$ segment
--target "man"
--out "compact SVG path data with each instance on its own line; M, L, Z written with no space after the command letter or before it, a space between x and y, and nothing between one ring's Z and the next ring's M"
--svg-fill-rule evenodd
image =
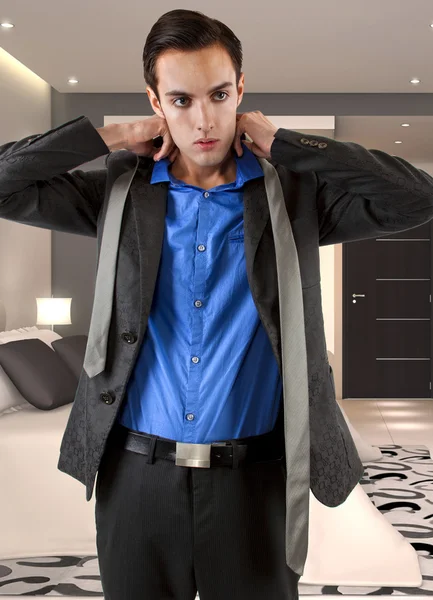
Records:
M279 176L298 256L287 256L287 264L299 260L308 362L311 447L311 490L327 506L339 506L362 477L362 464L335 398L332 375L327 360L321 308L319 246L381 235L421 224L433 217L433 179L401 158L316 136L316 140L275 126L260 113L236 114L244 90L240 42L226 26L194 11L176 10L162 16L149 33L143 55L147 92L156 117L126 125L94 129L83 116L51 132L0 147L0 217L32 225L98 237L99 265L104 258L101 240L107 221L107 203L133 154L142 155L123 212L107 351L103 370L89 375L84 368L61 447L59 468L85 484L87 501L91 498L96 472L96 519L98 554L104 596L109 600L152 598L194 599L198 589L201 600L297 599L299 574L285 562L285 504L296 474L285 470L284 445L288 443L282 418L282 362L275 246L259 156L273 163ZM108 170L64 172L109 151ZM191 464L181 443L189 449L208 448L210 460ZM160 150L152 149L152 139L161 134L164 142ZM215 138L213 146L197 145L198 140ZM252 140L240 145L243 132Z

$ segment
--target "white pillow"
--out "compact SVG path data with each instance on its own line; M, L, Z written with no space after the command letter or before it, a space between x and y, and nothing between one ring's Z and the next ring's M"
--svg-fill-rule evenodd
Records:
M62 338L62 336L51 330L41 330L36 327L24 331L14 330L7 332L0 333L0 344L7 343L13 341L24 339L31 339L35 338L39 339L44 342L51 347L54 352L54 349L51 344L54 341Z
M2 367L0 365L0 416L6 411L10 408L25 405L31 404L25 400L25 399L16 387L11 380L6 374Z
M0 416L10 409L21 406L26 407L30 405L21 394L0 365ZM5 344L11 341L27 339L39 339L48 345L53 351L52 342L63 337L51 330L41 330L34 326L2 332L0 334L0 344Z
M11 335L24 333L28 331L33 331L38 330L38 326L30 326L28 327L20 328L12 330L0 332L0 339L3 337L8 337Z

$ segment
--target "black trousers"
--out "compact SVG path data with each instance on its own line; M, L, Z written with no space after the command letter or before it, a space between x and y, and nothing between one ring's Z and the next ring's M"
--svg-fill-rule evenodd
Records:
M95 492L95 511L98 557L104 600L194 600L198 591L200 600L298 600L298 575L287 566L285 560L285 466L282 461L255 462L239 464L238 468L228 467L201 468L178 466L171 460L140 454L123 448L123 435L128 429L116 425L110 435L99 469Z

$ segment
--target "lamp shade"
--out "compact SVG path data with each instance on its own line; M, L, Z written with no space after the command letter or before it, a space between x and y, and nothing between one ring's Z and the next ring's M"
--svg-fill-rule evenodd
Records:
M36 298L37 306L37 325L71 325L71 302L72 298Z

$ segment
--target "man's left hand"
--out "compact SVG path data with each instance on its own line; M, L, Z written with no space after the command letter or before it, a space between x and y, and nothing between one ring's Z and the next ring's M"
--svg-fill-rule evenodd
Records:
M252 111L254 112L240 113L236 115L237 124L236 131L233 143L234 148L238 156L242 156L243 152L241 145L243 142L257 157L271 159L270 149L275 138L275 133L279 129L259 111ZM245 140L241 142L240 136L245 133L251 138L252 142Z

